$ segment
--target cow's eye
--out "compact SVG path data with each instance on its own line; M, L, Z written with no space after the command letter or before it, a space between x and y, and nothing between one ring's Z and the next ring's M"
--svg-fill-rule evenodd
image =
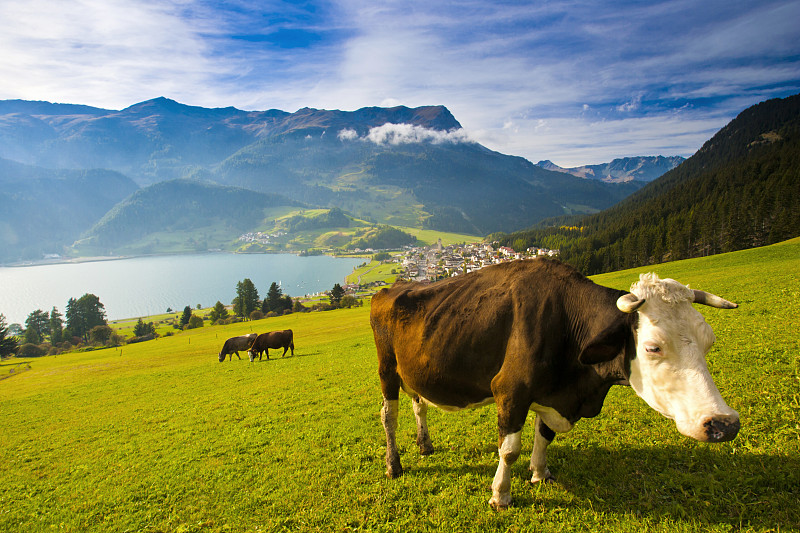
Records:
M646 344L645 346L645 350L649 353L657 354L662 352L660 346L656 345Z

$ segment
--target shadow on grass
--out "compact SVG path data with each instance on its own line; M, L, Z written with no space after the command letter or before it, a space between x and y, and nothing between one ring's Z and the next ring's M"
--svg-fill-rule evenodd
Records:
M321 355L321 352L316 351L312 352L302 352L295 351L294 356L289 352L284 356L271 354L269 360L264 355L260 361L258 358L253 363L280 361L278 360L305 357L317 355Z
M673 445L612 449L596 446L573 448L566 445L552 449L550 468L558 481L541 488L526 484L523 489L513 488L513 505L518 508L531 508L542 505L570 506L583 512L627 514L659 520L689 520L706 524L724 524L736 528L744 526L757 529L800 529L800 457L790 455L775 455L740 452L733 454L727 449L692 445L685 448ZM477 465L466 462L459 467L437 463L418 465L405 471L412 475L434 474L484 477L488 490L497 465ZM526 482L529 478L527 467L528 457L522 455L514 466L513 476ZM437 450L436 454L453 453Z

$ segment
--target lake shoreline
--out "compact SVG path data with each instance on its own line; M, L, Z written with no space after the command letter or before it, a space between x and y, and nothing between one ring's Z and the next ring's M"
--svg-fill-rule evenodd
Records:
M30 312L37 309L48 310L55 306L63 313L68 300L89 293L97 295L104 305L109 320L157 314L169 307L174 309L197 304L212 306L218 300L228 304L236 295L236 283L249 277L263 295L274 281L283 287L283 293L296 297L328 290L336 283L342 283L363 258L326 255L303 257L293 253L252 253L204 252L187 254L156 254L145 256L124 256L81 258L0 268L0 283L5 289L0 295L0 310L10 323L22 323Z
M165 252L146 254L137 254L113 256L89 256L69 258L70 257L63 257L48 259L21 261L10 263L0 264L0 268L21 268L48 265L73 264L146 258L168 257L176 256L226 254L233 255L293 255L301 257L311 257L302 255L302 251L245 252L218 250L209 250L207 251ZM324 253L314 255L326 256L337 258L348 258L369 257L369 254L346 254Z

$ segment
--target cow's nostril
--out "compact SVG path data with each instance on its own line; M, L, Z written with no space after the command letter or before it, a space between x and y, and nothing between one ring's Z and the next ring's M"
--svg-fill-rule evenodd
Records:
M704 424L707 442L723 442L731 440L737 435L740 428L740 422L738 418L731 419L729 418L710 418Z

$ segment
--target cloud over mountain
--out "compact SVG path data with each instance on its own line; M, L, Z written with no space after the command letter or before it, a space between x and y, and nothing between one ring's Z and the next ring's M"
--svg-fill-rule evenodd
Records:
M466 130L460 128L443 131L405 123L399 124L387 123L381 126L371 128L365 136L360 137L354 129L343 129L339 131L338 138L343 141L350 141L359 140L371 142L377 145L396 145L420 143L442 144L447 143L457 144L477 142L472 140Z

